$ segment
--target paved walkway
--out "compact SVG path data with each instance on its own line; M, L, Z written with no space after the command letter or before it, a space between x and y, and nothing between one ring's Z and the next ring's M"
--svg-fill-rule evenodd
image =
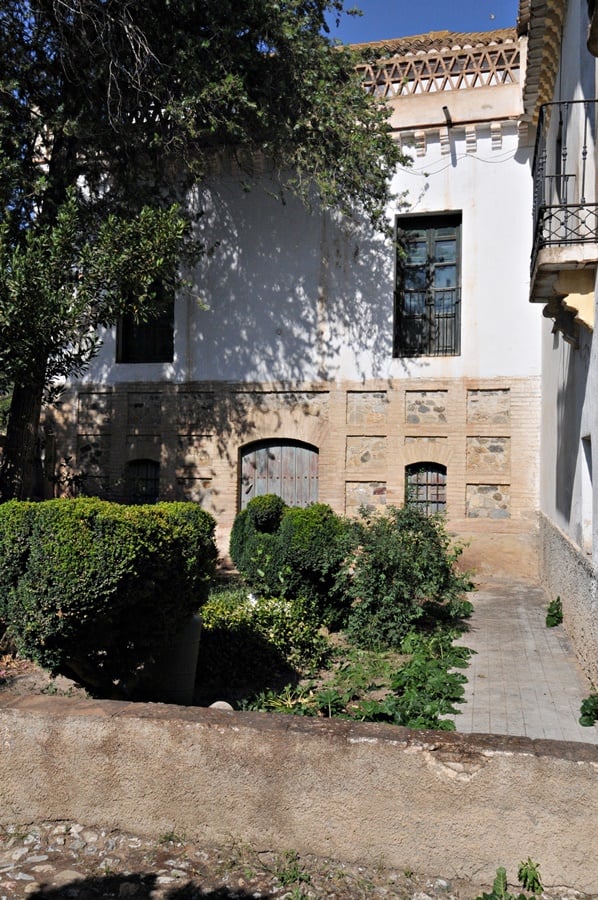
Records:
M485 585L470 598L474 604L474 613L470 620L470 629L459 642L476 651L467 670L466 703L460 706L461 713L454 717L457 731L465 733L492 733L591 743L598 744L598 726L584 727L578 724L581 701L593 690L577 663L570 641L562 625L548 629L545 624L546 609L549 599L540 587L526 582L498 581Z

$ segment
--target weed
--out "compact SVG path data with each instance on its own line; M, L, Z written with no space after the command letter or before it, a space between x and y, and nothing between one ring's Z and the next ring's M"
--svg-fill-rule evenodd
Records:
M517 896L509 892L508 887L506 871L505 867L499 867L496 872L496 876L493 883L492 891L489 893L483 893L475 900L524 900L525 895L521 894Z
M518 868L518 879L523 888L535 895L542 892L543 887L539 871L539 864L534 862L528 857L527 861L522 861Z
M248 709L291 713L295 715L346 718L362 721L386 722L414 728L433 728L443 730L455 730L454 722L443 717L459 712L455 705L462 701L466 676L457 670L466 667L471 651L464 647L452 645L456 632L449 630L426 636L412 631L402 644L406 654L376 652L352 648L337 650L338 666L331 676L299 686L287 685L281 692L265 691L243 705ZM402 662L401 668L396 669L397 662Z
M581 705L579 723L583 726L592 726L598 719L598 694L593 692L590 696L583 700Z
M291 890L287 895L290 900L303 900L308 896L300 886L294 886Z
M385 721L413 728L433 728L443 730L454 730L454 723L442 717L458 712L454 704L462 701L466 676L453 670L466 667L471 651L464 647L452 646L454 635L450 632L440 632L430 637L411 632L403 642L403 649L412 653L411 658L392 678L392 694L388 694L382 701L365 701L358 705L364 720Z
M563 619L562 603L559 595L557 598L551 601L548 605L546 615L546 627L554 627L562 623Z
M476 900L531 900L526 893L513 894L508 889L507 875L505 867L498 867L491 892L480 895ZM529 858L525 861L520 862L518 869L518 879L523 888L534 897L542 892L543 888L539 872L539 864L534 862Z
M26 830L22 830L15 826L10 826L6 827L0 824L0 839L13 842L24 842L27 837L29 837L30 832Z
M301 865L299 859L299 854L295 851L289 850L284 853L280 864L275 869L275 874L281 886L285 887L293 885L297 883L309 883L310 879L310 875Z
M159 837L159 844L166 844L170 843L177 844L183 843L185 839L184 835L180 834L173 830L166 832Z

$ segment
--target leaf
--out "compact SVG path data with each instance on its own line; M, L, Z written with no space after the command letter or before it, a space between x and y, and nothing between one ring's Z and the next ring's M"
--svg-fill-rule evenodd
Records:
M498 898L502 898L502 900L508 900L509 896L506 869L502 867L497 868L496 876L493 883L493 894Z

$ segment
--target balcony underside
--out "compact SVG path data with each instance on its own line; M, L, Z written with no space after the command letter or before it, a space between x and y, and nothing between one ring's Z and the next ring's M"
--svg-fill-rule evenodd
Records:
M562 246L547 246L540 249L537 253L530 286L530 301L545 304L544 316L553 319L554 325L553 331L560 331L568 342L574 345L578 344L580 324L593 331L594 323L596 269L598 262L598 242Z

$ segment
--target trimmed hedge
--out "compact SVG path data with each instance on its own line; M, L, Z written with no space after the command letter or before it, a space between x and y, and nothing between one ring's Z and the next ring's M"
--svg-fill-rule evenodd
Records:
M278 530L282 518L288 507L282 498L273 494L266 494L252 499L242 511L236 516L231 532L229 550L231 558L234 564L250 583L258 583L270 584L276 577L272 546L275 540L274 535ZM280 592L280 584L277 584L276 594Z
M52 671L70 674L92 691L105 695L126 694L134 688L146 664L166 646L183 624L206 600L217 554L214 539L214 519L192 503L160 503L149 506L126 506L90 498L53 500L35 504L12 502L0 506L0 558L2 601L0 612L20 653Z

